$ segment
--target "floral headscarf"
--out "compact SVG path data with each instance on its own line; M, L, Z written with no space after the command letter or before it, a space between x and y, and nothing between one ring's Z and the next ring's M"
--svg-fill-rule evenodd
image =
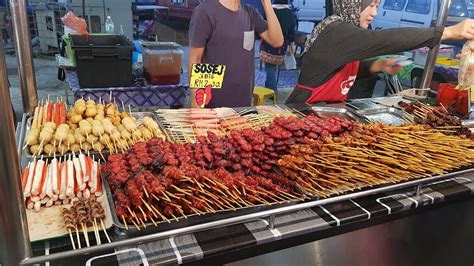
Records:
M359 19L361 12L373 1L369 0L333 0L334 15L330 16L326 18L314 27L311 38L307 40L304 49L303 54L307 52L324 29L330 24L336 21L342 21L347 23L351 23L359 27Z

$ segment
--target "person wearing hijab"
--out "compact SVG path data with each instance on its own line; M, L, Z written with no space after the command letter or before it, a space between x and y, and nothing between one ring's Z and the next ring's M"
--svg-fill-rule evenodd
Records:
M298 83L286 101L287 104L294 103L340 102L346 100L349 92L357 77L362 77L383 71L393 74L401 68L394 66L395 59L387 59L372 61L360 61L378 56L398 53L423 47L433 48L442 40L469 40L474 38L474 20L467 19L453 26L447 27L415 28L404 28L381 30L371 30L367 29L377 15L377 10L380 0L333 0L334 15L328 17L313 28L312 36L306 42L303 54L301 70Z
M284 57L289 47L291 53L294 54L296 48L295 41L295 34L297 26L297 19L291 8L290 8L288 0L273 0L273 4L272 6L280 24L284 38L284 42L283 46L275 48L273 47L264 40L261 41L260 52L260 58L265 64L266 76L265 87L276 91L277 89L278 73L280 65L282 65L284 61Z

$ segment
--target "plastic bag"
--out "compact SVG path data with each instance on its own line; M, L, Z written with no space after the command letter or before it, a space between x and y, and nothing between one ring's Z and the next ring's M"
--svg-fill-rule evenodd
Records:
M288 71L289 70L297 69L297 65L295 57L288 49L287 53L285 54L284 61L285 67Z
M458 80L459 88L462 90L471 88L474 84L474 54L471 50L470 47L471 41L467 41L463 47L461 54L460 67L459 65Z
M65 16L61 18L62 22L68 27L76 32L81 35L88 35L87 26L86 21L82 18L77 17L72 11L69 11Z
M388 92L388 94L393 95L397 95L395 94L399 93L404 90L399 79L397 75L393 75L385 74L385 80Z

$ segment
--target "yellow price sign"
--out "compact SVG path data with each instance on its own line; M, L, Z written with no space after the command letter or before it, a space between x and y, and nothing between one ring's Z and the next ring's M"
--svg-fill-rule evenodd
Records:
M192 88L204 88L211 84L212 89L221 89L222 87L224 77L226 68L227 67L223 65L209 64L193 64L192 67L190 86Z

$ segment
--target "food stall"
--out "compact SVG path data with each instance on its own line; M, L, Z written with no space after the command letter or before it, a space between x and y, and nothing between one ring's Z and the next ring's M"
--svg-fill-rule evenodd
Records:
M15 133L7 90L2 90L0 118L7 123L0 131L2 163L0 178L1 191L0 200L12 203L1 205L2 232L7 237L0 242L7 263L25 265L47 262L82 264L92 263L130 265L143 264L224 263L342 234L431 210L456 202L471 199L474 191L473 180L474 146L468 124L450 115L446 110L398 97L364 100L355 103L320 106L262 106L241 108L191 109L154 109L138 112L113 97L94 100L78 99L69 107L62 101L47 100L33 105L30 114L25 114ZM0 79L3 88L7 88L5 68L1 68Z
M390 220L458 200L471 198L474 176L471 172L472 152L470 141L455 135L470 134L460 121L443 113L441 109L395 97L376 99L380 106L372 101L353 103L359 110L342 105L318 106L262 106L237 109L223 108L205 111L192 109L157 109L152 112L133 112L110 103L104 104L105 121L119 121L123 127L130 128L130 147L120 147L121 136L116 139L117 143L99 144L104 135L113 140L114 124L102 123L103 132L96 122L91 123L89 136L84 136L84 142L68 151L56 150L58 159L49 156L47 148L27 150L48 137L46 132L52 126L47 110L42 127L37 125L42 119L28 118L18 129L18 146L21 150L24 185L28 188L28 169L37 168L40 161L54 169L61 160L77 171L82 161L91 165L90 179L81 191L72 192L73 208L67 201L39 204L39 208L28 206L35 189L42 190L33 183L30 198L26 200L28 226L34 255L28 262L55 261L77 263L91 261L126 264L149 263L185 263L211 259L221 262L261 254L251 248L262 245L267 252L306 241L315 240L380 223L381 219ZM59 125L51 137L70 142L67 137L61 138L62 125L78 126L79 131L88 132L87 118L101 113L101 103L76 101L64 116L53 114L51 120L59 120ZM76 224L83 200L91 206L87 212L97 214L97 220ZM304 138L316 139L323 134L335 136L329 143L301 144ZM346 154L346 163L337 158L321 157L313 148L322 152ZM81 186L80 173L71 174L60 170L66 180L72 176L74 186ZM437 123L438 118L445 119L430 130L418 125L406 125L416 121L420 124ZM274 148L280 149L273 160L263 157ZM170 176L157 184L152 176ZM97 201L86 200L86 193L97 195ZM147 141L138 141L135 126ZM35 143L32 136L37 127L41 128ZM414 166L421 161L418 155L431 162ZM370 151L361 148L370 143L374 145ZM99 171L99 162L104 160L108 162ZM35 156L31 151L40 152L34 168ZM254 173L242 176L242 168ZM226 146L225 139L230 139L235 145ZM250 167L244 159L248 156L253 162ZM218 169L209 162L225 167ZM61 185L56 188L61 198ZM382 126L379 122L398 126ZM54 181L50 193L55 194ZM281 174L272 171L277 166ZM102 177L102 189L97 186ZM399 160L392 159L399 156L405 156ZM353 167L357 161L361 168ZM265 172L269 163L271 171ZM224 257L231 252L234 257Z

